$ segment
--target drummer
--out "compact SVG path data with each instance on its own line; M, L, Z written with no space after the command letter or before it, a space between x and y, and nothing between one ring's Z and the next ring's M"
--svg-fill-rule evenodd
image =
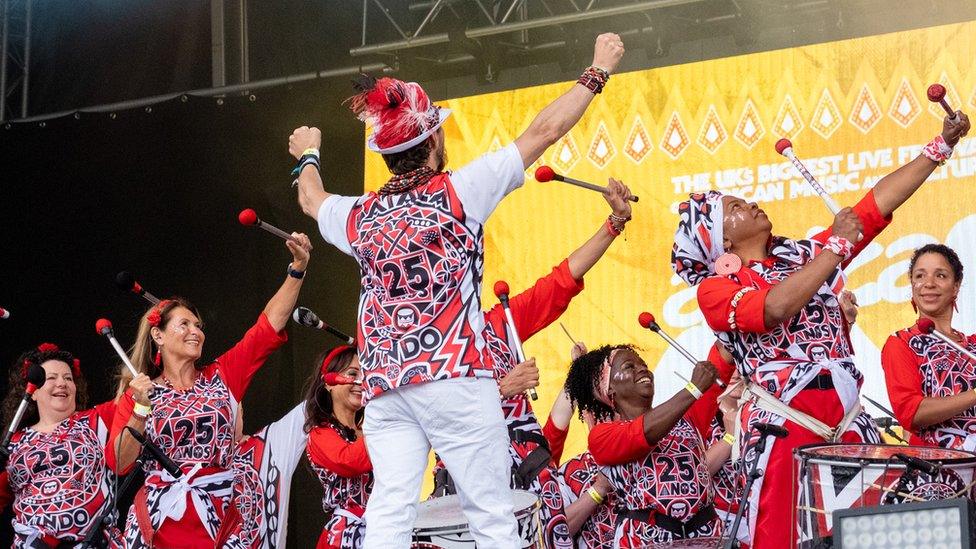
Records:
M588 436L589 450L609 481L621 506L614 536L614 547L641 547L647 544L719 535L722 528L713 505L711 478L729 458L731 445L723 441L705 450L704 437L716 412L718 387L710 389L718 373L710 362L698 362L686 388L659 406L653 408L654 379L646 364L630 345L602 346L574 360L570 368L565 387L582 416L590 412L596 422Z
M882 349L882 361L890 402L901 425L919 436L924 444L968 451L976 451L976 364L935 336L923 333L917 323L890 336ZM954 250L942 244L928 244L915 251L909 265L913 307L921 319L931 319L937 330L971 352L976 352L976 335L965 335L951 326L963 275L963 264Z

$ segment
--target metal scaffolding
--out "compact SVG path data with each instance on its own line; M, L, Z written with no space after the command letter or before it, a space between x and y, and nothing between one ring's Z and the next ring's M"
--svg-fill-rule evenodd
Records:
M29 88L32 0L0 0L1 19L0 28L0 122L13 118L25 118L28 114L28 106ZM19 91L19 110L16 106Z

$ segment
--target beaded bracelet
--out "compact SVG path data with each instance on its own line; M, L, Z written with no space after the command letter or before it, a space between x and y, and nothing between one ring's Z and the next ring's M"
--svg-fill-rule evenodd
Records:
M579 77L578 82L592 93L597 94L601 93L609 78L609 72L599 67L594 66L590 66Z

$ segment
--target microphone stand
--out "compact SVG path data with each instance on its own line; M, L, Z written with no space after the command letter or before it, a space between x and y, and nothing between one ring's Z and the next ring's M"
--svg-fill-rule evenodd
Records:
M94 539L98 533L103 532L113 521L113 516L119 496L127 491L132 483L133 479L139 476L138 471L141 470L148 456L145 448L145 444L141 444L138 456L134 462L132 470L126 476L118 490L113 494L110 505L106 506L89 532L79 549L86 549L98 547L107 547L102 543L95 545Z
M765 450L767 438L773 435L765 435L760 432L760 437L753 446L754 458L752 461L750 470L747 476L747 481L738 506L734 521L730 529L729 535L729 539L722 545L723 549L734 549L738 547L737 534L749 497L754 481L759 478L764 474L763 470L758 468L758 463ZM745 455L741 458L745 461Z

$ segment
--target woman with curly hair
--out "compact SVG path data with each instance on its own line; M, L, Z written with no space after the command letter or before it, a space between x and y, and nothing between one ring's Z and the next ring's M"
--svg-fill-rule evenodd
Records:
M976 451L976 365L939 338L922 331L917 323L890 336L882 349L882 363L891 404L901 425L919 436L925 444L969 451ZM963 264L954 250L942 244L928 244L916 250L910 261L909 274L912 291L912 305L922 319L928 319L934 323L935 328L971 352L976 352L976 335L966 335L952 328L952 321L963 276Z
M177 479L155 461L146 462L146 482L137 494L128 515L125 536L128 547L135 549L152 546L163 548L200 549L213 547L231 496L233 476L232 466L235 444L235 426L240 404L254 374L274 351L288 340L284 329L297 300L309 258L310 243L305 235L293 233L294 240L285 241L292 257L284 282L240 341L211 364L199 364L205 337L199 313L188 301L179 298L163 300L143 314L130 360L140 374L134 378L123 367L107 462L118 474L128 473L142 448L135 438L124 433L128 427L152 440L182 471Z
M106 465L105 450L115 409L114 402L107 402L87 410L87 387L80 368L80 361L72 354L49 342L22 354L10 370L9 389L4 402L5 425L11 423L24 394L29 370L41 367L44 381L34 393L11 441L9 459L0 477L0 511L13 501L14 547L73 546L83 541L92 533L94 547L121 547L121 534L113 524L105 526L96 522L114 501L114 477Z
M306 415L305 430L308 434L307 456L323 487L323 506L327 520L317 544L317 548L357 549L363 546L365 527L363 516L373 484L372 464L369 457L362 431L363 412L361 377L361 369L355 348L343 344L320 355L319 366L310 378L306 395Z
M710 432L710 425L716 411L717 386L710 390L718 374L711 362L698 362L686 388L659 406L653 408L654 384L653 374L631 345L602 346L581 356L572 362L565 386L581 417L591 415L596 423L589 432L588 445L593 458L602 467L620 506L613 546L626 548L681 539L720 535L721 528L713 506L711 479L729 457L732 446L724 441L714 444L706 451L704 441Z

